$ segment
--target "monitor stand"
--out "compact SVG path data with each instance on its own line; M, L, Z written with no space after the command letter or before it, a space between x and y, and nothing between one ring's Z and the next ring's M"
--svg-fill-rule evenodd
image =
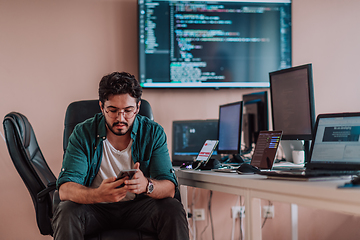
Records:
M228 155L225 159L223 158L221 159L222 163L229 164L234 164L238 165L242 163L244 163L244 161L240 154L235 154L231 155L232 157L231 159Z
M304 140L304 151L305 157L304 162L306 166L307 162L308 164L310 160L310 140Z
M221 166L220 162L216 159L211 158L206 162L202 161L200 164L198 161L194 161L192 165L193 170L194 169L205 170L217 169Z

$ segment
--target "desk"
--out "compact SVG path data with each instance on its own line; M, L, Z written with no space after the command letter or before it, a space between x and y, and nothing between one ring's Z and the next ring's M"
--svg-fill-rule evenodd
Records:
M208 171L184 170L175 170L179 181L183 204L187 211L187 186L200 188L227 193L244 196L246 213L245 222L245 239L250 240L261 239L261 208L260 199L296 204L354 215L360 215L360 189L339 189L336 187L350 180L322 181L313 181L309 182L299 181L273 180L268 179L264 176L258 175L241 175L234 173L224 173ZM292 228L294 240L294 230L296 234L296 229Z

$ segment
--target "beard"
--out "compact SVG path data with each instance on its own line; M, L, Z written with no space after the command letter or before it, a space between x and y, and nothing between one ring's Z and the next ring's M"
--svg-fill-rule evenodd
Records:
M106 124L109 130L114 134L118 136L122 136L126 134L127 134L131 127L131 125L129 128L128 123L124 122L122 122L118 121L113 123L112 126L106 121ZM123 130L125 131L122 132L122 129L118 130L115 130L114 127L119 124L122 124L126 126L128 128Z

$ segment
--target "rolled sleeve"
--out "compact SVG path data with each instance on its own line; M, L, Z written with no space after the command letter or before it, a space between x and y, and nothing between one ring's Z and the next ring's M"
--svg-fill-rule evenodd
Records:
M78 183L82 185L86 185L86 181L89 170L89 165L88 158L86 154L87 151L83 148L87 146L81 143L81 137L75 130L71 136L70 135L68 147L63 160L63 164L57 182L57 188L59 188L63 183L68 182L73 182Z
M175 186L178 186L177 178L173 169L167 145L166 135L162 127L159 127L154 135L154 146L151 158L150 173L151 177L158 180L169 180L173 182Z

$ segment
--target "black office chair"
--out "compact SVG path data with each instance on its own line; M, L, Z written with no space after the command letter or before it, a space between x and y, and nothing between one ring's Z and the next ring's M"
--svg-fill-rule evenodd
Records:
M95 115L97 113L101 112L99 104L99 100L85 100L73 102L69 105L66 111L64 125L63 149L65 154L68 143L68 139L76 125ZM127 229L116 229L114 230L102 232L96 235L86 236L86 240L95 240L99 239L104 240L141 240L139 239L148 240L154 240L158 239L157 236L152 235L135 230ZM142 99L139 111L139 114L147 117L153 120L153 115L152 110L150 104L146 100ZM179 198L179 191L177 191L178 200Z
M18 172L26 186L31 196L35 208L37 224L42 235L53 235L51 223L53 212L53 205L59 202L58 192L56 190L56 178L46 162L36 139L32 126L26 117L20 113L15 112L11 112L4 117L3 124L6 142L10 156ZM155 236L146 234L133 230L113 230L100 233L95 236L86 236L86 240L137 240L154 240L159 239ZM64 137L68 138L74 126L65 124ZM140 113L147 112L152 117L151 109L147 109L146 104L143 105L144 110L140 109ZM67 119L72 119L71 107L69 111ZM91 102L96 102L98 108L98 100L90 101ZM71 126L71 131L67 132ZM93 116L92 112L89 116ZM67 146L67 141L65 141Z
M33 129L27 118L23 115L15 112L11 112L4 117L3 124L6 142L10 156L18 172L26 186L31 196L35 208L37 224L42 235L52 235L53 231L51 226L53 193L55 189L56 178L50 169L45 160L37 142Z
M74 128L77 124L82 122L89 118L93 117L97 113L101 112L99 104L99 100L84 100L80 101L77 101L70 103L66 111L64 126L63 146L64 154L67 147L68 139L72 132ZM154 119L151 106L148 101L142 98L139 113L140 115L145 116L154 121Z

